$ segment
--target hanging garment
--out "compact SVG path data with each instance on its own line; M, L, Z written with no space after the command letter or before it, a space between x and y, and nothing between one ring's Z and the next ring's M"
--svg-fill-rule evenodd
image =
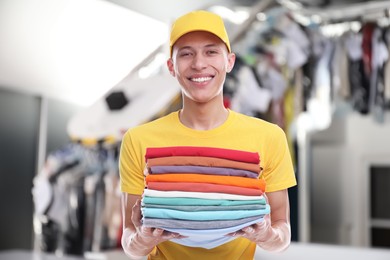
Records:
M390 109L390 59L389 59L385 62L383 70L384 92L385 105L386 109ZM390 27L386 28L384 35L385 41L387 48L389 54L390 52Z
M103 224L106 228L107 234L106 245L104 245L104 248L113 248L117 246L118 242L118 236L122 229L121 217L121 196L119 190L119 177L116 172L113 171L105 175L104 179L106 191L105 195L104 216Z
M348 55L345 46L345 39L348 33L344 33L340 38L336 40L335 49L332 62L331 70L332 78L333 93L332 100L337 101L339 97L343 100L348 100L351 94L350 91L350 84L348 78Z
M85 215L84 217L85 221L83 241L83 249L85 252L92 251L92 247L94 236L95 215L96 201L95 192L96 184L98 180L98 176L94 174L85 177L84 191L86 196L85 207Z
M265 69L260 67L260 62L257 69L262 76L264 84L264 87L270 91L272 95L272 100L277 100L282 99L286 90L288 86L286 79L283 75L282 73L272 66L270 66Z
M384 42L383 33L382 28L376 27L372 35L372 60L371 58L372 66L372 71L370 81L370 111L372 111L374 117L377 122L383 123L384 121L385 100L384 95L384 66L389 57L388 49Z
M271 93L269 89L265 89L264 87L259 85L258 80L256 80L255 72L248 66L246 66L241 68L237 74L238 82L238 88L233 97L231 105L232 109L240 112L247 115L253 115L257 112L263 113L267 111L271 100Z
M84 177L74 183L70 188L68 196L69 200L68 205L68 225L67 230L64 231L64 254L71 255L82 255L84 251L83 250L84 221L85 207L84 179Z
M376 24L372 22L368 22L362 25L362 37L363 35L362 42L363 57L364 70L366 77L370 77L372 70L372 42L373 36L376 26Z
M354 108L358 110L362 114L368 114L370 111L370 80L372 72L372 38L374 30L376 26L375 24L370 22L363 25L362 28L362 44L361 42L362 55L361 64L352 63L350 68L352 73L361 73L361 76L356 75L352 76L355 77L351 79L351 83L359 83L352 86L354 97L353 95L353 100ZM361 82L356 82L357 80L361 80Z
M349 77L351 96L351 102L354 109L362 114L368 114L368 99L369 83L365 74L363 66L363 51L362 47L363 43L363 34L351 32L346 35L345 40L345 44L348 55L349 61Z
M364 71L363 64L362 60L350 60L349 65L349 75L351 86L351 102L354 109L362 114L368 114L369 110L368 104L369 94L369 84L368 80L364 75Z

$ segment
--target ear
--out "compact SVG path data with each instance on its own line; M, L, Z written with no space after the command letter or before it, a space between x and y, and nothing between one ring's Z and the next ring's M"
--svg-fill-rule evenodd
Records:
M170 73L174 78L175 76L174 66L172 58L169 58L167 61L167 67Z
M232 71L231 70L233 69L235 63L236 57L235 53L229 53L228 56L227 71L228 73Z

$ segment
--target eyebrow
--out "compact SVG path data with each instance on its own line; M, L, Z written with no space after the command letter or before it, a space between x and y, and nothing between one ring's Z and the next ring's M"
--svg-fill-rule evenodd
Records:
M220 44L213 43L209 43L211 44L208 44L202 47L203 48L219 47L217 46ZM178 49L180 52L180 50L193 49L193 47L191 46L186 45L188 46L184 46Z

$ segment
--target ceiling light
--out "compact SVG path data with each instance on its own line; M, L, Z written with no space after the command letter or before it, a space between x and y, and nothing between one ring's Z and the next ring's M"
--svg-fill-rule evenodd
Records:
M248 19L249 15L249 13L248 12L243 10L235 11L232 10L224 6L212 6L209 10L217 14L223 18L223 19L231 22L235 24L241 24L246 20Z
M257 20L261 22L266 21L267 17L265 13L261 12L259 13L257 13L256 16Z

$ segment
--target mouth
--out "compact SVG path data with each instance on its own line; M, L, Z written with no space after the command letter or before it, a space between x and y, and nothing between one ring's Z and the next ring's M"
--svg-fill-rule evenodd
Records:
M209 77L211 76L207 77L193 77L189 78L190 81L198 83L202 83L207 82L213 79L213 77Z

